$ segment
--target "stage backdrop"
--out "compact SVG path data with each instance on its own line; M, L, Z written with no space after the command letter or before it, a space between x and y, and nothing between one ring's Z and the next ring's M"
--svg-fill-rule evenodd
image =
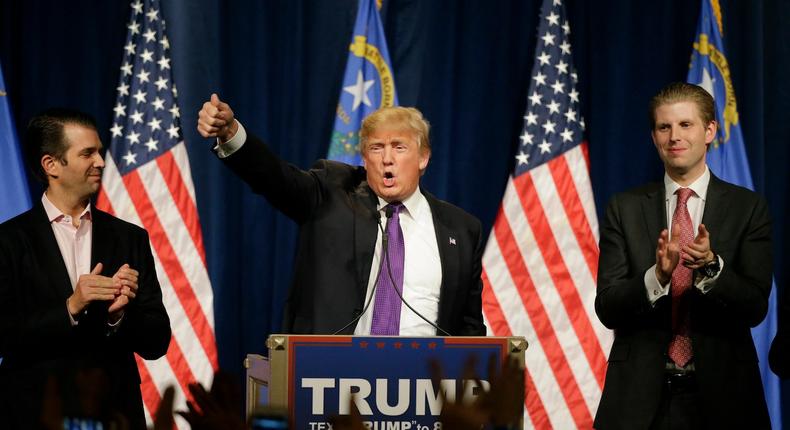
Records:
M217 2L213 0L163 0L163 14L168 20L172 62L205 241L208 269L215 292L216 335L221 367L240 374L243 354L263 351L266 335L278 331L291 271L296 229L291 221L276 212L224 168L195 130L196 112L214 90L229 102L248 130L265 138L277 154L304 168L327 153L357 2L353 0L316 1L286 0ZM439 2L414 0L385 0L382 14L400 104L418 106L432 123L433 155L423 183L427 190L476 214L488 230L500 203L508 174L512 171L531 70L540 2L532 0ZM634 2L629 0L566 1L590 152L592 181L599 215L612 193L661 177L661 167L649 137L646 108L648 97L669 81L685 81L699 9L699 1ZM72 106L95 114L103 141L107 146L130 7L125 1L3 0L0 4L0 55L10 103L20 132L33 113L53 105ZM756 190L768 197L774 220L775 272L780 291L788 282L789 254L781 248L790 238L783 222L787 218L790 136L790 29L783 23L790 15L790 3L781 0L751 1L722 0L726 47ZM38 199L42 188L30 180L33 199Z

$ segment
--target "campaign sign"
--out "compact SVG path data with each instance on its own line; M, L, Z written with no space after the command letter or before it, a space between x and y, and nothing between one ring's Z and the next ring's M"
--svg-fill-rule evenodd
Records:
M488 388L486 364L492 354L499 364L508 356L508 338L483 337L426 337L422 338L349 336L290 336L288 347L288 376L290 421L293 429L317 430L330 428L329 417L348 414L352 394L367 429L376 430L439 430L442 426L438 421L442 403L441 392L448 401L469 401ZM430 359L436 359L441 365L443 377L437 389L433 385L429 365ZM475 375L481 378L479 387L476 381L462 379L470 356L476 356Z

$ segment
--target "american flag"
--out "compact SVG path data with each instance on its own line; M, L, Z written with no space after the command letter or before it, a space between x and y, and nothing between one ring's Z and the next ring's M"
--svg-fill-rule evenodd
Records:
M149 232L158 278L161 285L164 303L171 320L172 336L166 356L154 361L137 360L142 381L141 388L145 410L149 420L157 409L161 394L169 384L176 387L176 408L183 408L188 383L195 381L210 385L218 361L214 333L213 294L206 268L206 261L187 151L181 133L176 88L171 67L170 44L165 32L166 27L159 0L136 0L132 6L114 114L111 143L106 156L106 163L97 207L144 228ZM178 427L186 427L179 417Z
M530 342L526 354L526 373L525 428L591 428L603 386L606 366L606 356L611 346L613 335L598 322L594 309L598 256L598 224L589 175L587 145L583 138L584 122L581 116L576 74L572 65L570 29L561 0L544 0L538 30L536 57L531 76L526 113L513 174L510 178L483 256L483 307L488 328L496 336L523 335Z

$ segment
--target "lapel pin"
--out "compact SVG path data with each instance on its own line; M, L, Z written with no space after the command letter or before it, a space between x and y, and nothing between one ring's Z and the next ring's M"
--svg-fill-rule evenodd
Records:
M453 237L449 237L449 244L452 245L456 245L456 239Z

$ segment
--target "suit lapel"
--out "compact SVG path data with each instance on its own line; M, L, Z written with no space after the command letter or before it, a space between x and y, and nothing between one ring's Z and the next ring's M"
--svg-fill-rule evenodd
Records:
M69 275L50 223L42 204L38 203L32 211L32 233L33 247L38 250L41 269L48 273L46 276L51 280L48 283L53 289L56 294L64 300L70 296L73 292Z
M92 215L92 233L91 264L89 270L91 270L100 262L103 264L102 275L107 276L113 276L120 266L116 267L111 267L117 264L114 257L115 253L114 240L108 222L109 215L91 206Z
M458 280L459 268L459 250L457 244L458 234L448 226L443 212L435 197L428 193L423 191L431 209L434 226L441 264L442 276L440 291L438 321L440 327L444 327L446 324L445 318L456 295L454 290L459 284Z
M351 207L353 214L354 255L356 263L358 299L363 302L367 288L377 236L378 220L376 211L378 199L364 180L354 191L351 195Z
M711 249L715 250L720 247L719 239L724 236L720 234L724 215L728 210L728 200L725 196L727 192L726 187L722 186L722 181L711 173L711 177L708 187L703 215L702 223L705 224L706 228L711 234Z
M642 212L648 239L653 246L657 243L660 232L667 227L666 222L667 217L665 199L665 188L662 182L654 188L649 189L646 193L645 197L642 201Z

